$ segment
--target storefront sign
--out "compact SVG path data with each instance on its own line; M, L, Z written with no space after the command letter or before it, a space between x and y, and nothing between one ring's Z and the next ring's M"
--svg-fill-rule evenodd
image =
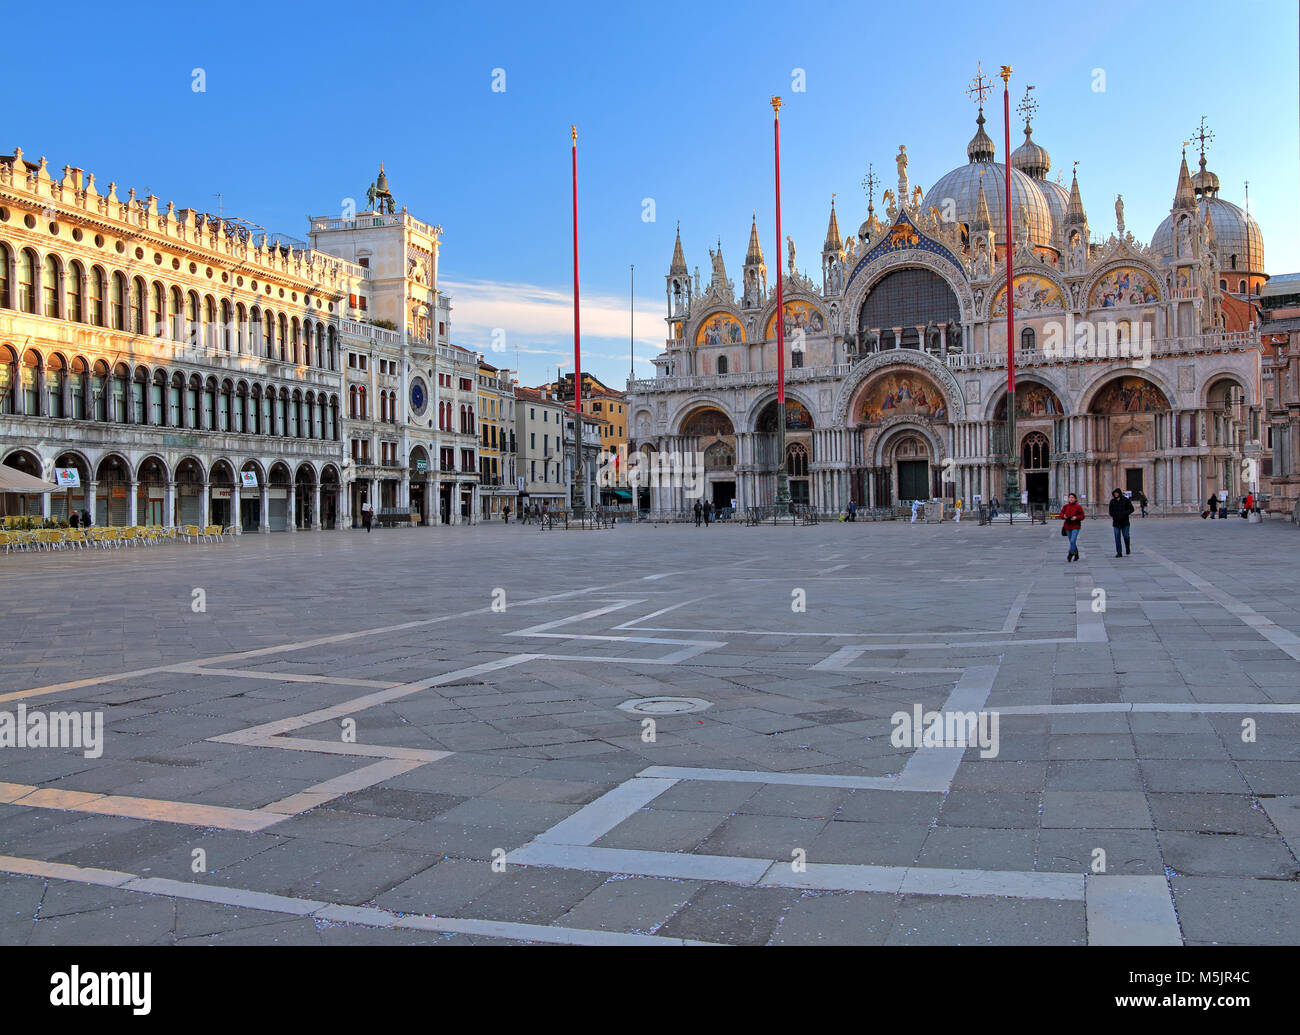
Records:
M232 488L211 488L211 499L227 500L232 498L233 492Z

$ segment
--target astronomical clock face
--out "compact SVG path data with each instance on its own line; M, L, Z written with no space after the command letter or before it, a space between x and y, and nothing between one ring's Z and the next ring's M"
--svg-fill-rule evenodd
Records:
M423 415L427 408L428 400L427 388L423 378L417 376L413 379L410 390L410 403L414 415L418 417Z

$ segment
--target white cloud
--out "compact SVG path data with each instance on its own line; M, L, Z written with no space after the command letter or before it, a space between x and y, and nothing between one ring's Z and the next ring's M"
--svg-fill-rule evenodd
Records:
M497 329L504 330L507 352L513 352L517 344L522 354L571 358L573 334L572 292L536 285L482 280L440 280L439 288L451 296L453 339L466 346L489 351ZM582 292L580 313L582 341L616 347L627 345L629 328L628 299ZM636 352L644 360L663 351L665 327L661 313L639 308L636 313ZM628 360L628 353L589 352L584 348L584 357Z

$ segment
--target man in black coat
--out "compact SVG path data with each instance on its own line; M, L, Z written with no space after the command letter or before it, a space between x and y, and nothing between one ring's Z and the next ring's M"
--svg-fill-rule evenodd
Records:
M1130 536L1130 517L1134 511L1134 507L1131 501L1125 497L1120 489L1114 489L1108 508L1112 521L1116 552L1116 557L1121 557L1131 553ZM1121 537L1123 544L1123 552L1121 552Z

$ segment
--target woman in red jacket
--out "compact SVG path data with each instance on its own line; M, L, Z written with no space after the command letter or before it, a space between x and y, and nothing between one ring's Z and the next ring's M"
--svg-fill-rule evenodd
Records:
M1085 518L1085 512L1078 502L1076 494L1070 493L1066 504L1061 510L1060 515L1063 520L1063 533L1069 536L1069 551L1067 555L1067 562L1080 559L1077 547L1077 538L1082 522Z

